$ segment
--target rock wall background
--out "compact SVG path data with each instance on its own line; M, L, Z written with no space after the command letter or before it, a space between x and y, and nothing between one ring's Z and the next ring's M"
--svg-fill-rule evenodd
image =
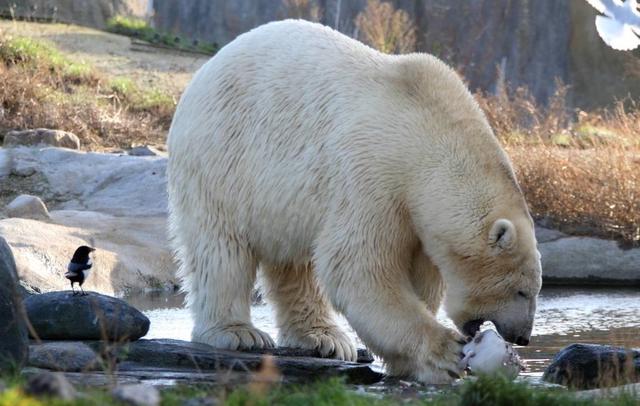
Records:
M418 27L418 50L432 53L446 60L464 74L471 88L492 91L496 88L498 66L504 67L504 79L512 86L527 86L539 101L546 102L555 89L556 77L569 86L570 104L585 109L604 106L630 95L636 98L640 97L640 53L620 52L607 48L597 35L594 22L596 12L585 0L393 0L394 5L407 11ZM189 37L214 42L223 45L242 33L263 23L285 17L286 13L280 0L154 0L154 24L160 30L177 32ZM354 34L353 18L366 6L366 0L316 0L323 11L322 22L350 35Z
M116 15L130 15L143 16L149 0L0 0L0 15L7 17L14 16L19 18L53 20L67 23L71 23L99 28L104 28L108 19Z

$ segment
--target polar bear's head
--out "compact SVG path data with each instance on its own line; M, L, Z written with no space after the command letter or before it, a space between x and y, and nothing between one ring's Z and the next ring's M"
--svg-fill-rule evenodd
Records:
M533 222L527 214L510 218L498 218L488 222L481 243L475 246L476 254L453 253L449 256L448 275L443 275L447 281L447 291L445 301L445 309L454 322L465 334L473 336L484 321L492 321L500 334L508 341L521 345L527 345L530 338L536 307L536 299L541 287L541 272L540 255L536 248Z

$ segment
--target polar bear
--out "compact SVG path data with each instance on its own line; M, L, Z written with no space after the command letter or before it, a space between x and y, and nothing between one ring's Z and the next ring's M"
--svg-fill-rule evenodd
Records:
M168 180L170 233L179 264L179 272L194 321L192 340L226 349L273 348L273 338L253 326L250 317L250 295L260 266L276 311L279 345L318 349L323 356L356 361L356 347L334 321L334 310L343 314L365 344L383 359L390 373L430 383L447 383L460 374L458 363L465 335L472 335L483 321L491 320L507 341L528 344L542 275L532 220L508 159L474 99L455 72L433 56L422 54L395 56L382 54L329 28L308 22L289 20L262 25L230 42L198 71L181 98L170 129ZM434 317L441 303L462 333L443 326Z

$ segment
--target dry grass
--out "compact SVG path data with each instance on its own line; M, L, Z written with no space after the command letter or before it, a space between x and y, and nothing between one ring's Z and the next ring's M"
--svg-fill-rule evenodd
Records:
M163 143L175 105L174 99L155 91L142 91L134 86L126 96L113 89L110 79L90 66L69 61L52 45L43 41L2 35L0 39L0 82L4 84L0 88L0 134L12 129L22 129L44 127L71 131L80 137L83 147L87 149L126 148L133 144L148 143Z
M590 113L568 111L565 101L566 88L559 84L558 90L546 108L537 105L524 89L517 89L510 97L504 94L495 96L477 95L480 104L511 158L518 173L518 177L534 218L572 234L594 235L621 240L629 246L640 246L640 106L630 103L619 102L613 109Z
M415 51L416 37L416 28L408 13L403 10L396 10L392 4L388 2L381 2L378 0L368 0L366 8L357 15L354 21L356 27L358 31L358 36L360 40L378 50L385 53L408 53Z
M283 16L284 18L303 19L314 22L320 21L322 17L322 10L314 0L282 0L282 7L284 11Z

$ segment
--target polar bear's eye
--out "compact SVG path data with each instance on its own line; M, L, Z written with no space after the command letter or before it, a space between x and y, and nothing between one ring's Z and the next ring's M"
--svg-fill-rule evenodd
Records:
M528 297L525 292L521 291L518 291L517 294L522 297L526 299L528 299Z

